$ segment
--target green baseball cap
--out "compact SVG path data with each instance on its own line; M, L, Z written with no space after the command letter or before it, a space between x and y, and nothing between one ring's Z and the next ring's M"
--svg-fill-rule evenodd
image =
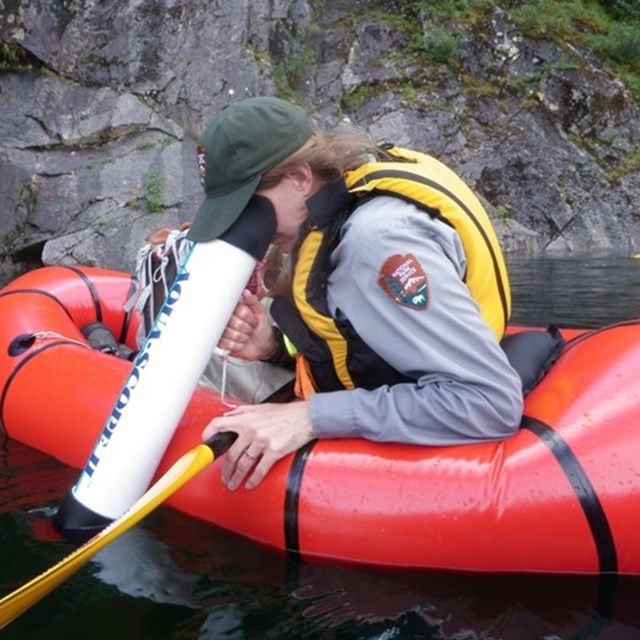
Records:
M256 97L233 103L222 109L207 125L199 140L198 151L198 167L206 196L198 211L188 234L189 239L199 242L206 242L217 238L231 227L240 215L258 186L263 175L303 145L313 133L306 114L303 109L286 101L271 97Z

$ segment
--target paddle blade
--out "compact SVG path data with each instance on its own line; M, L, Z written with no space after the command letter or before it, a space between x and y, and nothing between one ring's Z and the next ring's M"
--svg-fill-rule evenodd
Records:
M182 456L160 477L156 483L119 518L48 570L0 600L0 630L35 604L82 567L105 546L135 525L213 461L220 447L213 447L208 443L199 445Z

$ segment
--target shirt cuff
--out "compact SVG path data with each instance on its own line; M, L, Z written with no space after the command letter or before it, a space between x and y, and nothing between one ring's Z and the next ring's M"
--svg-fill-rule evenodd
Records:
M354 419L353 402L353 391L339 391L313 394L310 399L310 416L315 435L319 438L342 438L355 437L359 436L357 424Z

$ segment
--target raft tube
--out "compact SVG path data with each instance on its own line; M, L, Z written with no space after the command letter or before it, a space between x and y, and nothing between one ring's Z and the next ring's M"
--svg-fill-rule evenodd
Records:
M485 572L640 575L640 538L636 534L636 513L640 505L640 321L633 320L591 331L563 330L569 342L551 370L527 398L521 430L503 442L437 447L376 443L359 439L317 440L279 461L257 489L229 491L221 484L218 460L167 501L178 510L301 559L342 561L369 565ZM138 318L122 309L135 284L129 274L86 267L46 267L22 276L0 291L0 422L8 436L77 468L82 468L132 366L131 362L90 348L81 330L97 320L107 325L119 341L134 348ZM198 444L203 426L226 410L217 394L198 386L158 468L158 475L183 453Z

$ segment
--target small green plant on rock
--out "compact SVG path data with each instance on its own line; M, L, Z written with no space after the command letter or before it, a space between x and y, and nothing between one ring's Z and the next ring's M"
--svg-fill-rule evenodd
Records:
M156 213L164 210L163 197L166 184L166 179L162 172L156 168L152 168L147 175L145 179L143 199L149 212Z
M509 219L511 216L511 205L503 203L496 206L495 211L498 218L503 221Z

